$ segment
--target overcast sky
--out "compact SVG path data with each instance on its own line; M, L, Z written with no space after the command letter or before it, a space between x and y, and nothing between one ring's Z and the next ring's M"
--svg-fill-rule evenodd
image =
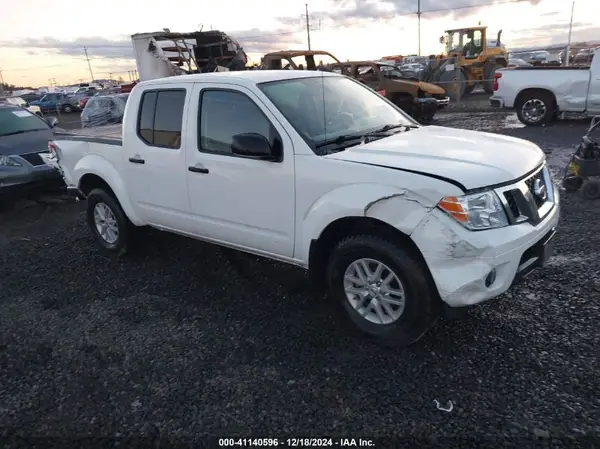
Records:
M169 28L173 31L187 32L197 30L202 26L225 31L238 39L252 60L258 61L265 52L284 49L306 49L307 45L303 17L305 0L277 0L201 2L197 0L156 1L104 0L97 2L74 0L20 0L11 2L11 8L5 8L0 19L0 69L6 82L21 85L48 85L48 78L55 78L58 83L76 82L80 79L88 80L90 76L83 49L87 47L95 78L122 77L128 79L127 71L135 68L130 39L132 33L149 32ZM417 52L417 0L309 0L309 12L313 30L311 34L312 48L326 50L341 59L372 59L391 54L413 54ZM571 0L536 0L513 2L501 0L421 0L422 17L421 36L421 54L439 53L442 49L438 41L444 29L478 25L479 20L494 35L503 28L503 40L509 48L566 42L571 9ZM576 0L573 28L573 41L600 39L600 25L597 20L597 0Z

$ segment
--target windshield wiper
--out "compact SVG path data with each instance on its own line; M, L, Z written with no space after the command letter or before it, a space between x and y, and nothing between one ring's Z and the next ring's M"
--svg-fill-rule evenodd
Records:
M316 149L330 145L340 145L347 142L354 140L358 140L359 142L363 138L363 134L355 134L351 135L340 135L335 138L329 139L322 141L315 145Z
M315 145L316 148L320 148L331 145L341 145L348 142L356 141L356 143L331 150L328 152L335 152L342 151L346 148L354 145L368 143L370 138L382 138L390 136L388 132L394 129L402 128L406 131L420 127L416 125L398 124L388 124L384 126L369 132L358 134L351 134L338 136L335 138L325 140Z
M420 127L416 125L400 124L388 124L380 128L369 133L364 134L369 136L373 135L377 135L394 129L402 128L406 131L413 129L419 128Z

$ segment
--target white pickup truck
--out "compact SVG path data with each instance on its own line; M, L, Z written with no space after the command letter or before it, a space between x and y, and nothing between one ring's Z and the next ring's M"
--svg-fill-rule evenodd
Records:
M504 293L517 279L545 263L552 253L552 244L559 218L559 197L540 148L530 142L504 136L418 124L388 100L355 80L332 73L303 71L242 71L188 75L141 82L132 90L125 112L121 137L108 127L105 134L58 135L49 143L71 192L87 199L87 221L98 245L108 253L123 254L139 226L148 226L303 267L319 285L327 288L347 318L365 333L384 343L407 344L416 341L444 311L478 304Z
M573 66L569 67L516 67L500 69L495 72L494 92L490 100L491 106L500 108L515 109L520 121L526 125L534 126L545 125L563 113L575 113L590 116L600 115L600 54L596 53L590 67Z

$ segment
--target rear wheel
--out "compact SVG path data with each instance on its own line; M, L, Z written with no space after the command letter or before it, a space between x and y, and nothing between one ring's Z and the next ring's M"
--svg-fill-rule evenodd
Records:
M344 316L357 329L380 343L388 345L408 345L419 340L434 323L436 319L434 294L423 266L412 254L393 242L373 235L355 235L341 241L331 255L327 272L330 292Z
M101 189L97 188L91 191L87 197L87 222L93 235L103 252L107 254L124 255L129 247L130 236L132 225L119 203L113 196Z
M73 107L69 105L65 105L63 108L63 112L67 113L71 113L73 111Z
M520 121L524 124L530 126L539 126L547 124L551 122L555 114L555 106L553 97L550 93L542 91L532 91L526 93L519 98L516 105L517 115Z

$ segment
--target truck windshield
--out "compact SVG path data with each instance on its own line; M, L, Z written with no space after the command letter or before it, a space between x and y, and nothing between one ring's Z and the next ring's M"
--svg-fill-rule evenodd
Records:
M45 130L49 129L48 125L40 118L24 109L18 108L0 108L0 136L5 136L9 135L41 130Z
M346 77L330 76L291 79L280 81L262 83L258 86L314 151L320 153L317 149L322 143L342 136L355 135L360 136L385 127L399 125L414 126L418 124L410 118L398 108L391 104L371 89L358 82Z

